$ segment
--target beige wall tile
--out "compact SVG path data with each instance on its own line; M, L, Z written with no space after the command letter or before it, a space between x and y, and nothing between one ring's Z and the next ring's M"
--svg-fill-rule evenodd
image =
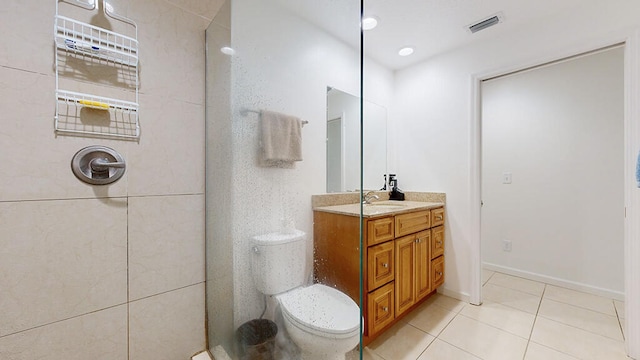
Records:
M183 9L184 10L192 13L210 21L214 18L225 1L226 0L212 0L208 1L196 0L166 0L170 3Z
M205 281L204 228L204 195L188 196L135 197L129 198L129 298L133 300Z
M127 359L127 308L125 304L63 321L0 338L0 358L4 360L29 360L36 359L59 360L104 360Z
M204 330L204 284L198 284L189 287L131 302L129 315L130 335L129 341L130 347L129 360L136 360L183 359L205 349Z
M53 19L55 12L55 1L35 1L7 0L2 2L2 9L0 13L0 23L2 24L4 36L0 37L0 65L20 69L46 74L52 74L54 58L53 47ZM10 28L10 35L6 32Z
M126 230L126 200L122 199L106 200L83 200L12 202L0 203L0 262L2 269L0 276L0 287L2 291L0 298L0 336L112 306L126 302L126 271L127 267Z
M142 106L141 119L142 136L138 144L130 144L128 178L129 196L169 194L199 194L204 193L204 176L205 154L204 131L204 106L180 102L163 97L142 95L140 100Z
M145 94L162 95L170 99L176 99L198 104L204 104L205 34L204 30L210 21L189 13L181 11L167 2L152 0L140 0L129 3L129 15L138 22L140 49L140 66L141 92Z
M115 196L126 196L127 174L114 184L100 187L91 186L77 180L70 168L70 163L74 154L83 147L94 144L109 146L120 152L127 159L127 143L120 141L63 136L56 136L54 132L53 119L55 105L53 77L8 68L0 67L0 109L6 109L6 116L0 129L0 141L3 149L0 153L0 161L8 171L0 172L0 181L3 185L0 191L0 200L58 199Z

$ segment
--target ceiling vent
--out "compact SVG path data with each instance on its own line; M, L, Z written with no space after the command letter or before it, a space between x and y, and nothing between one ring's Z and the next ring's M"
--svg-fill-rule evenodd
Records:
M502 13L498 13L476 23L468 26L468 30L472 33L476 33L477 32L485 29L502 22L504 21L504 17Z

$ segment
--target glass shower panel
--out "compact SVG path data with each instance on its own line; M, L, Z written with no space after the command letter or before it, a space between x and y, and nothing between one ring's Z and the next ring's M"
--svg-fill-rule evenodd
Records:
M217 358L251 358L249 351L274 350L275 359L300 359L300 348L287 336L278 302L271 293L281 293L265 285L264 275L274 273L287 288L298 286L309 287L314 283L313 269L314 259L314 226L311 196L326 193L327 87L335 87L353 94L360 94L360 2L353 0L318 1L314 0L228 0L207 30L206 199L207 220L206 225L208 347ZM272 115L286 122L298 118L303 125L300 131L302 161L265 161L269 140L264 133L274 127L264 123ZM264 349L251 349L238 338L238 329L253 331L264 325L254 320L272 320L278 327L278 336L270 342L268 331L256 334L267 342ZM270 263L267 254L283 259L292 248L283 245L298 240L303 244L292 257ZM360 162L345 165L360 168ZM360 266L357 258L353 266ZM353 242L359 247L359 238Z

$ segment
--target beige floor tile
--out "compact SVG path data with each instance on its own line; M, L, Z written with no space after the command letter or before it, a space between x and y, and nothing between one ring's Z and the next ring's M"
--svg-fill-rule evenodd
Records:
M432 336L406 323L400 322L388 330L381 336L368 346L375 354L385 359L402 360L416 360L420 355L435 338Z
M577 358L550 348L544 346L533 342L529 342L524 360L577 360Z
M413 326L434 336L438 336L441 332L457 314L433 303L426 303L415 310L404 319L405 322Z
M544 294L544 298L584 308L603 313L612 316L616 316L613 300L598 296L577 291L550 285L548 285Z
M614 305L617 312L618 317L621 318L625 318L625 315L624 302L618 300L614 300Z
M441 340L437 339L432 342L423 354L416 360L481 360L481 359L471 354L460 349Z
M439 339L485 360L505 360L522 359L524 355L527 343L525 339L472 319L462 315L458 315L445 329L440 336Z
M487 283L483 287L482 295L484 300L492 301L520 310L533 314L536 314L542 297L538 295L533 295L528 293Z
M545 284L539 282L526 279L514 276L504 274L496 272L487 283L504 287L528 293L534 295L542 295L545 288Z
M384 359L373 352L374 351L367 347L363 350L363 354L362 359L365 360L384 360ZM346 354L345 359L348 360L360 360L359 351L358 347L352 351Z
M436 293L427 300L424 304L434 304L439 306L450 311L457 313L466 305L466 303L448 296L443 295L438 293Z
M599 335L541 317L538 317L534 326L531 341L584 360L601 360L605 359L610 360L627 359L624 348L624 343Z
M460 313L460 314L471 318L526 339L528 339L531 333L535 319L535 315L497 303L489 301L485 301L481 306L466 306Z
M482 269L482 282L483 284L487 283L494 274L495 272L490 270L484 269Z
M564 324L572 326L597 334L611 338L619 341L623 341L622 335L617 317L608 315L602 313L544 298L542 302L538 315Z

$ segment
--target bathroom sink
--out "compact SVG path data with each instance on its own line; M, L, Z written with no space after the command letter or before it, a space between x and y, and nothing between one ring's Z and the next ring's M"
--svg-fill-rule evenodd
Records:
M378 202L374 202L370 204L363 204L363 213L367 215L377 214L387 212L404 209L406 205L396 202L386 201L382 201Z
M389 209L400 209L406 207L404 204L400 204L383 202L373 202L375 203L368 204L364 204L364 207L373 208L379 207Z

